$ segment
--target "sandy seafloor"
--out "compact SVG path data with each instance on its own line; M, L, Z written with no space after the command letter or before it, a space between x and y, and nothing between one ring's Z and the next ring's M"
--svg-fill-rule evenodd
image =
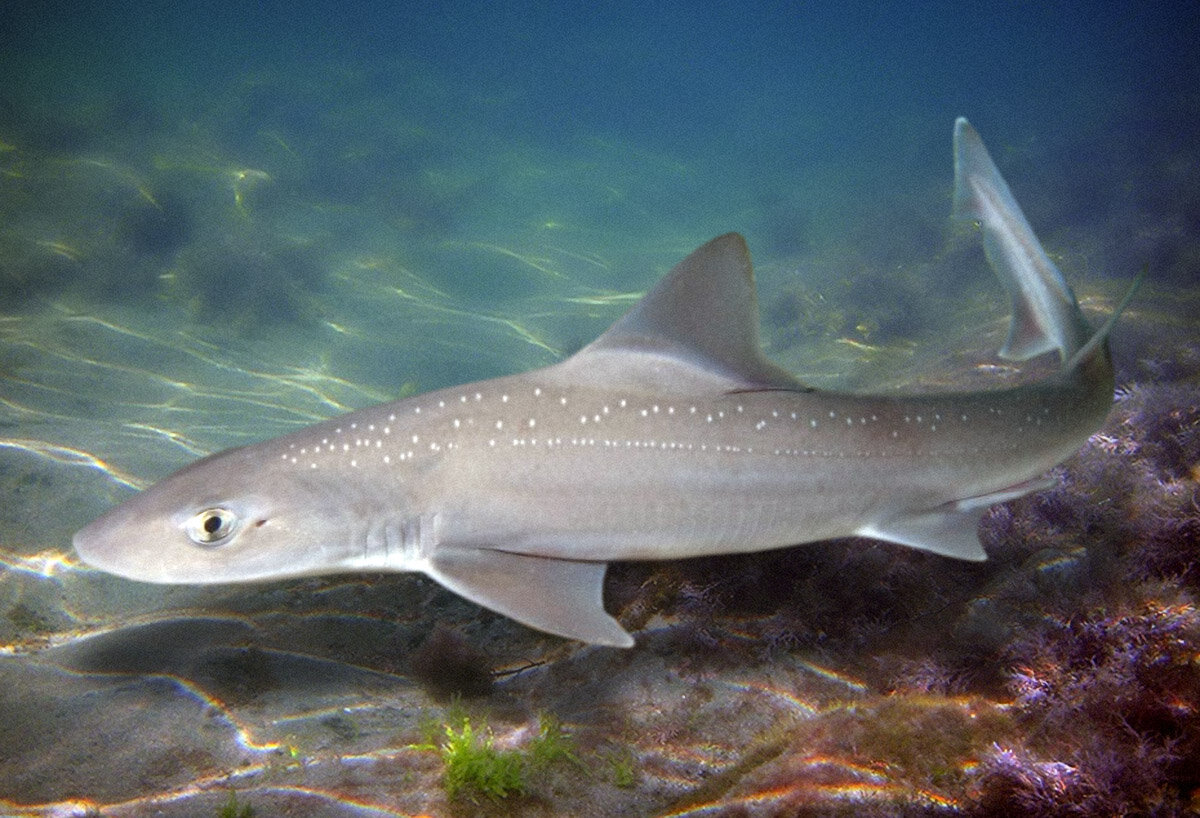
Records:
M108 9L63 21L17 4L0 100L0 812L17 815L217 815L235 799L258 815L463 815L1190 814L1200 806L1200 202L1199 101L1188 16L1131 7L1060 19L1024 4L984 6L986 38L964 16L876 6L824 20L795 8L763 7L733 22L665 6L631 26L614 16L565 21L549 7L374 24L371 9L352 5L328 30L274 10L247 22L214 4L207 22ZM1062 486L993 510L980 528L990 561L971 565L862 539L810 545L768 554L612 567L606 605L638 638L631 651L595 648L533 632L413 575L344 576L243 586L146 586L84 568L70 552L71 533L109 507L197 457L399 396L550 364L589 342L688 251L728 229L744 232L756 257L766 351L813 386L862 390L951 390L1007 386L1047 370L998 360L1008 305L974 241L949 225L952 121L970 116L1093 324L1103 322L1140 267L1150 276L1112 337L1119 388L1110 422L1060 471ZM525 768L525 791L499 799L468 790L450 798L438 744L465 719L499 748L529 755L540 725L559 724L572 756Z

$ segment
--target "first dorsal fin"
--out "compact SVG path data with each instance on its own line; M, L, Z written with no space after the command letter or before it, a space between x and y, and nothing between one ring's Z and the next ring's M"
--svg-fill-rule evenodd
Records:
M610 352L627 356L625 366L634 366L632 356L651 368L675 365L702 371L704 375L726 381L730 389L805 389L790 374L771 363L762 355L759 342L759 318L753 270L746 242L739 233L727 233L704 244L679 263L631 310L571 360L576 363L595 361Z

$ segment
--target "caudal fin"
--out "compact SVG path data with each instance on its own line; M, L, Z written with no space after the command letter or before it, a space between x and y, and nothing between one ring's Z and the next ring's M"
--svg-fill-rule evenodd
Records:
M1089 345L1092 333L1079 308L1073 293L1058 269L1046 254L976 131L965 118L959 117L954 128L955 181L953 216L977 224L982 232L984 249L991 266L1000 278L1012 298L1012 321L1007 339L999 353L1001 357L1014 360L1025 360L1050 351L1057 351L1065 368L1077 365L1085 347L1098 348L1104 341L1100 335Z

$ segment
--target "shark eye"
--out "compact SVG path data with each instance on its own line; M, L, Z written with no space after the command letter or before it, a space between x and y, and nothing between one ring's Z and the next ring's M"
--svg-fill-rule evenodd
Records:
M216 507L200 511L186 523L185 530L190 539L197 544L207 546L220 545L230 537L237 526L238 518L234 512L224 508Z

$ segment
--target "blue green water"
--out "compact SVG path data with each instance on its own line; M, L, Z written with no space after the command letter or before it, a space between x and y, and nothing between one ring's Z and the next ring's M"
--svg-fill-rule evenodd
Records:
M747 236L759 273L765 342L773 356L813 384L871 387L1005 384L1013 373L994 360L1008 308L981 255L949 229L951 123L965 114L984 137L1032 224L1097 323L1144 264L1152 279L1114 340L1120 381L1193 392L1200 369L1195 312L1200 254L1200 18L1190 3L700 4L432 4L208 2L174 10L155 4L8 3L0 16L0 806L41 815L81 809L213 811L236 786L266 813L292 801L350 814L445 812L436 757L411 749L435 704L414 680L410 656L439 619L458 627L502 669L539 657L587 690L601 675L626 680L599 715L556 687L553 675L505 681L476 717L519 730L534 710L552 708L592 743L590 798L628 814L669 810L713 773L729 773L773 718L807 718L820 704L881 694L874 642L828 647L825 633L770 629L771 610L726 611L725 639L736 641L741 616L753 645L728 667L693 669L713 639L617 662L500 621L414 577L375 577L242 588L154 588L102 576L73 561L70 534L103 510L198 456L401 395L550 364L592 340L677 260L711 237L734 229ZM921 803L915 777L871 779L842 757L844 785ZM528 811L579 810L562 771ZM671 623L715 612L682 604L647 626L671 647ZM710 711L681 706L697 673L704 675ZM719 723L740 706L739 728L703 734L696 721ZM640 771L632 788L603 771L629 762ZM980 599L994 598L985 574L972 574ZM1194 488L1195 474L1169 489L1181 497ZM1054 561L1037 558L1027 570L1040 577ZM616 710L624 732L602 730ZM740 560L729 571L765 570Z

